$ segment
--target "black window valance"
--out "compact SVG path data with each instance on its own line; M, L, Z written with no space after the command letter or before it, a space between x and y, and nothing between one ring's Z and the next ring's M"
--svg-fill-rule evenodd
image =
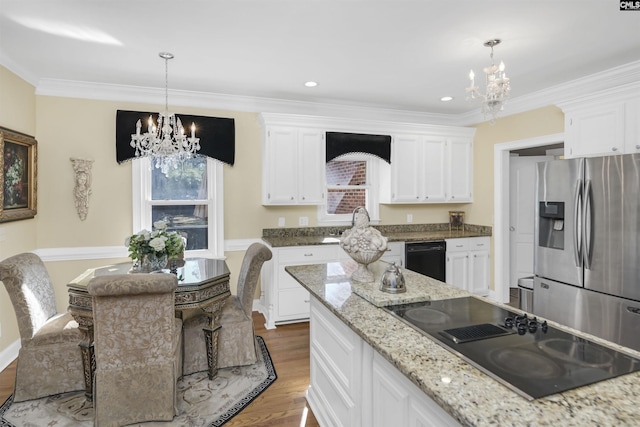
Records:
M330 132L326 132L326 161L328 162L342 155L350 153L364 153L376 156L390 164L391 144L391 136L385 135L358 134L352 133Z
M200 147L199 154L213 158L233 166L235 159L235 129L234 118L220 118L179 114L175 115L180 118L188 134L192 121L196 126L196 135L200 140ZM136 123L140 119L142 123L142 132L146 130L149 115L156 119L159 113L117 110L116 123L116 155L118 164L135 158L135 150L130 144L132 135L136 130Z

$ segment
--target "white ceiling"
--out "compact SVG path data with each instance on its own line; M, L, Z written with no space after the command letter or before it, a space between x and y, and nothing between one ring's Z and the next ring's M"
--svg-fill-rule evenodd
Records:
M504 41L494 49L496 62L503 60L512 84L512 101L606 70L640 61L640 12L620 11L617 0L459 0L455 1L367 0L244 0L226 1L110 0L0 0L0 63L39 88L53 81L59 80L165 89L164 61L157 56L163 50L176 55L169 63L169 89L175 91L242 96L459 116L479 109L477 104L464 100L469 71L472 67L478 76L489 63L490 49L482 45L488 39L499 38ZM311 90L302 84L309 79L320 84ZM448 94L455 99L445 104L438 99Z

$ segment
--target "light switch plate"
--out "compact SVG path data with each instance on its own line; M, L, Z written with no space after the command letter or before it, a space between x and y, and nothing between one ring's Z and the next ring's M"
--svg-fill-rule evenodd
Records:
M407 214L407 223L412 223L413 221L413 215L411 214Z
M278 220L278 227L284 227L285 225L285 217L279 217Z
M308 226L309 223L308 218L309 217L304 216L303 217L299 217L299 225L302 226Z

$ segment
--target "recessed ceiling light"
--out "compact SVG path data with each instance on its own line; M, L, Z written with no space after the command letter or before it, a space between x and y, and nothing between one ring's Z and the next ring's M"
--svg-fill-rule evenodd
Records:
M307 87L315 87L319 84L317 82L313 81L308 81L303 84Z
M447 102L453 100L454 98L450 96L445 96L440 99L440 100L444 102Z

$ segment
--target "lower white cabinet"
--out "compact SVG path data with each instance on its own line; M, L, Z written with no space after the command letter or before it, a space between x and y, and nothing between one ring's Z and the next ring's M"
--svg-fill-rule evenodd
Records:
M311 383L308 390L307 399L316 418L321 426L368 427L410 426L421 427L459 426L458 422L440 407L341 321L316 299L312 297L311 310L310 339L311 350L310 371Z
M490 237L472 237L470 238L446 239L446 283L447 283L472 293L485 296L489 294L490 270Z
M272 259L264 264L261 275L261 298L262 312L266 319L265 328L274 329L278 323L290 323L309 320L309 293L290 275L284 270L285 266L323 263L336 261L342 249L336 244L330 245L298 246L271 248L272 254Z
M388 242L387 246L387 250L380 260L382 260L390 263L395 262L399 267L404 267L405 263L405 242Z

